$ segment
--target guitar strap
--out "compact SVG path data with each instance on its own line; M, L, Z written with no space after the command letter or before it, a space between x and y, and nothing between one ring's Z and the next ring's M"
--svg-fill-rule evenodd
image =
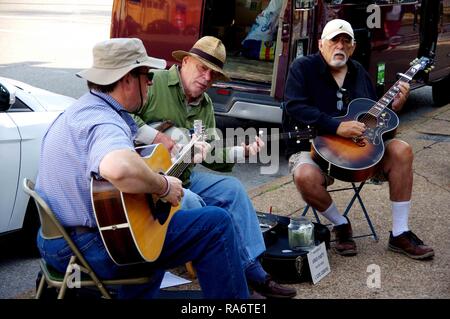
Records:
M155 129L161 132L165 132L166 131L175 125L175 123L169 120L165 120L155 127Z

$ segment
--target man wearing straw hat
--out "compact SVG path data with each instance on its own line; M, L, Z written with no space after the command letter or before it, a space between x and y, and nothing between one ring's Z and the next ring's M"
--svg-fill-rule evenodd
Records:
M90 198L90 177L101 177L107 180L123 193L150 193L174 205L178 205L183 195L181 181L173 177L160 175L152 171L134 149L133 140L138 128L129 113L136 112L147 98L147 87L152 84L150 69L166 67L166 61L148 57L141 39L118 39L105 40L95 45L93 51L93 67L76 74L87 80L89 91L58 117L50 126L43 139L36 190L43 197L80 249L88 262L100 277L104 279L140 274L152 276L155 280L143 287L130 286L119 289L119 297L151 298L157 295L165 270L192 260L205 298L249 298L249 293L242 265L238 256L241 249L229 213L218 207L205 207L189 210L180 210L175 213L169 224L161 254L155 262L124 266L118 266L111 260L99 234ZM63 238L50 239L38 235L38 246L45 261L59 271L64 271L70 258L68 245Z
M135 119L140 127L137 140L146 144L163 143L169 150L173 148L175 144L171 137L152 128L147 123L171 120L178 128L191 129L195 120L201 120L206 129L210 131L216 127L212 102L206 91L216 80L230 80L223 69L226 57L226 48L220 40L211 36L205 36L198 40L189 51L173 51L172 56L181 63L181 67L174 65L168 70L155 72L153 86L149 88L148 98L144 106L137 114ZM293 298L296 294L296 290L289 287L285 287L273 281L269 275L263 269L258 259L266 249L255 210L244 188L238 179L232 177L202 172L187 170L182 178L183 184L186 188L183 205L190 207L217 206L224 208L231 214L238 237L243 247L240 256L249 285L257 292L267 297L278 298ZM265 145L258 137L252 144L233 147L229 150L224 151L224 158L232 158L236 156L242 158L254 155ZM216 170L231 171L233 163L202 163L205 166ZM199 144L206 154L209 147L207 143Z

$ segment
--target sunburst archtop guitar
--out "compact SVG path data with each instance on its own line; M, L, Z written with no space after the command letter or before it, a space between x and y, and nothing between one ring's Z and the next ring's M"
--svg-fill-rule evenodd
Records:
M366 180L374 176L376 170L376 166L382 158L385 150L384 141L394 136L399 123L399 118L388 106L399 92L398 83L401 81L409 83L418 72L422 70L426 70L432 63L431 59L423 57L412 62L410 67L406 73L400 74L400 78L384 95L378 102L365 98L359 98L350 102L346 115L335 118L342 122L347 121L358 121L366 124L366 130L362 137L354 138L346 138L336 135L319 135L314 138L312 142L312 158L320 167L324 171L331 176L343 181L354 182L358 182Z

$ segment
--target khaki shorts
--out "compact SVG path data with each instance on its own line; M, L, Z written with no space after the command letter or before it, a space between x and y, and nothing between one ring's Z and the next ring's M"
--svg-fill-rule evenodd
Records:
M292 155L289 159L289 171L292 175L298 167L303 164L309 164L314 166L320 169L318 165L313 161L311 157L311 153L303 151L304 152L299 152ZM381 169L378 169L375 175L369 180L373 183L378 184L387 181L387 177ZM334 183L334 178L322 171L327 185L328 187ZM385 141L385 147L394 140L393 138L389 140Z

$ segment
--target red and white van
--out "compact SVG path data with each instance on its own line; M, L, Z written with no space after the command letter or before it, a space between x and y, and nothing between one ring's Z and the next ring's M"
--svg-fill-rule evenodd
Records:
M254 125L254 121L277 124L281 122L281 106L288 69L291 61L297 57L316 52L318 48L317 41L326 22L335 18L347 19L354 28L357 45L354 57L362 63L370 73L379 93L383 92L395 82L397 73L407 71L410 61L419 56L435 54L435 69L424 77L425 84L433 84L433 97L436 105L443 105L450 100L450 0L385 0L355 1L335 0L114 0L111 27L111 37L137 37L143 40L150 55L165 58L170 66L175 62L170 53L177 49L189 50L196 40L205 35L212 35L222 39L227 49L226 71L231 75L232 82L216 83L208 92L213 100L218 123L228 117L240 120L240 126ZM276 26L271 41L261 41L259 54L250 59L242 43L249 33L257 18L274 1L280 6ZM424 84L416 83L413 88Z

